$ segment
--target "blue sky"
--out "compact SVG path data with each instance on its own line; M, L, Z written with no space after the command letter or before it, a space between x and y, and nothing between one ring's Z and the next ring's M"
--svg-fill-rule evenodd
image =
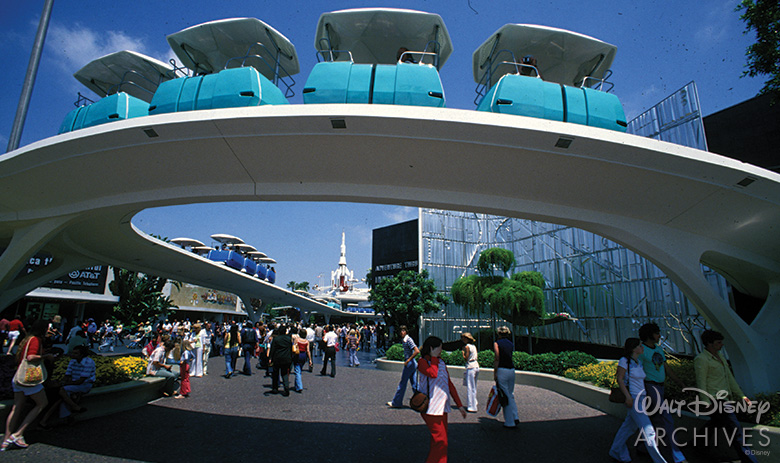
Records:
M561 28L589 35L619 47L613 68L614 93L620 97L629 120L694 79L697 84L705 116L753 97L762 86L762 79L740 78L745 66L745 49L755 37L743 34L744 26L734 9L739 0L602 1L594 4L580 1L464 0L397 1L290 1L284 2L176 0L121 2L82 0L55 0L50 27L22 139L22 145L55 135L64 116L73 108L77 90L92 96L71 75L90 60L118 50L132 49L165 61L173 57L164 36L202 22L233 17L257 17L287 36L296 47L301 65L291 103L300 105L303 85L315 62L314 33L321 12L360 7L397 7L440 13L453 39L454 52L440 73L449 107L473 109L474 85L471 72L471 53L491 34L505 23L529 23ZM291 280L317 283L320 273L327 279L337 264L342 229L347 233L347 261L357 276L363 277L370 266L372 229L416 217L417 209L403 207L334 203L230 203L183 206L143 211L133 221L145 232L171 237L186 236L208 241L210 233L233 233L277 259L278 280L282 285ZM3 91L0 96L0 146L6 147L44 0L4 1L0 7L0 56L4 56Z

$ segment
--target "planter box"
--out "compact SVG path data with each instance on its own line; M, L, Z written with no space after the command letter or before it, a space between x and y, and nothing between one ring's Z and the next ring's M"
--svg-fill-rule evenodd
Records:
M79 420L88 419L112 414L140 407L161 396L160 389L165 379L156 377L145 377L140 379L117 384L93 388L91 392L82 397L81 404L89 410L84 413L76 415ZM5 429L6 419L13 405L13 400L0 401L0 418L2 422L2 428Z

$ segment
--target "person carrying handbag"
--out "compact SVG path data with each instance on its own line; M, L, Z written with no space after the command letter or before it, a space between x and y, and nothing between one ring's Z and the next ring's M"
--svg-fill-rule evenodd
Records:
M467 415L466 411L461 402L457 390L451 380L445 363L440 358L443 342L439 337L431 336L425 340L420 351L421 357L418 363L418 370L420 374L420 382L419 387L420 391L428 391L429 398L427 409L421 415L429 429L431 436L429 452L425 463L446 463L448 446L448 415L451 410L450 405L450 397L454 400L464 420Z
M12 445L22 448L29 447L24 438L24 433L27 428L48 405L48 401L43 386L46 376L46 372L43 360L53 360L54 356L50 354L43 354L43 341L48 328L48 323L44 320L39 320L30 329L28 335L21 343L17 352L17 372L13 379L14 404L6 420L5 435L0 451L5 451ZM24 418L20 426L16 427L22 415L27 397L31 397L36 404Z

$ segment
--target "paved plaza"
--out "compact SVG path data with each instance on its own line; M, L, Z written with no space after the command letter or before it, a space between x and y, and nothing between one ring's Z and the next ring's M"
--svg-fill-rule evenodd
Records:
M408 408L390 409L385 405L394 393L401 374L376 369L369 354L360 353L362 365L358 368L346 368L346 353L338 352L338 366L335 378L318 375L320 365L315 365L313 373L304 372L304 392L286 397L270 394L270 378L263 377L263 371L255 369L252 376L238 375L225 380L223 357L213 357L209 363L209 376L192 379L192 395L186 399L163 398L137 409L115 415L78 422L70 427L58 427L50 431L30 430L27 435L30 446L27 450L12 450L0 455L0 461L63 462L132 461L171 462L231 461L286 462L423 462L428 450L429 434L419 414ZM606 452L621 421L556 393L528 386L515 386L521 423L516 430L504 430L502 423L484 413L484 402L493 383L479 380L480 412L462 419L458 413L450 415L449 436L449 458L451 462L486 462L509 461L542 462L610 462ZM459 376L453 380L465 400L465 389ZM638 463L650 462L648 456L640 455L633 460ZM689 457L690 462L708 461ZM243 367L243 359L238 360L238 368Z

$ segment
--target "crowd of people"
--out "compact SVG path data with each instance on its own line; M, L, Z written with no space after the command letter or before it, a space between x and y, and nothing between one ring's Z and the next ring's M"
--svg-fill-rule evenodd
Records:
M360 367L357 350L382 352L390 338L383 325L327 325L294 323L170 321L138 324L129 330L108 320L98 325L93 319L79 321L64 335L65 322L58 316L48 321L41 319L27 326L19 320L0 320L0 349L8 342L7 353L14 358L17 370L12 383L14 403L8 415L1 452L11 447L27 448L24 432L40 416L40 428L49 429L53 421L87 411L79 402L82 395L89 393L96 379L96 364L89 356L93 347L109 350L128 339L130 347L141 348L148 361L146 375L164 378L161 389L165 396L187 398L193 390L190 379L208 375L209 358L224 356L226 380L239 373L251 376L257 369L271 377L271 394L303 393L303 370L313 371L315 358L322 357L322 375L336 375L336 351L347 350L350 367ZM639 338L627 338L618 366L616 378L627 408L627 416L615 436L608 455L615 461L630 462L629 438L640 430L639 449L647 453L654 463L666 463L661 447L667 446L674 463L683 463L687 461L676 441L659 439L656 429L663 429L662 435L674 435L674 423L669 411L654 405L664 402L667 377L681 386L698 387L703 401L722 400L750 402L738 385L723 354L724 335L707 329L700 337L705 348L695 359L696 384L684 384L667 368L659 326L650 322L639 329ZM420 415L430 431L430 448L426 462L447 462L447 424L453 401L463 418L479 409L476 392L479 367L474 336L462 332L459 343L465 364L463 384L466 388L466 406L462 403L446 364L440 359L444 343L439 337L429 336L419 349L404 325L399 328L404 353L404 367L394 397L386 404L392 408L403 408L407 385L411 384L412 394L423 393L427 396L427 405ZM514 347L510 329L504 326L497 329L494 344L493 379L502 398L504 428L515 429L520 422L514 394L515 370L512 358ZM716 406L707 429L723 429L735 435L733 446L743 462L757 462L756 458L741 437L743 433L735 414L728 407ZM38 365L46 364L50 372L54 360L63 353L70 356L64 379L54 386L56 394L45 393L43 379L37 380L29 374ZM24 406L29 399L35 405L27 411ZM647 408L662 410L649 416ZM66 349L51 347L65 342ZM244 359L239 371L238 360Z
M313 372L314 357L323 357L323 366L319 374L326 375L330 362L330 377L336 377L336 351L342 349L350 353L349 367L360 367L357 350L383 352L387 341L387 333L383 325L370 323L362 325L353 324L331 325L296 323L275 323L226 321L222 323L213 322L164 320L154 326L144 323L134 329L134 339L130 345L143 346L143 351L149 360L147 375L166 378L162 394L182 398L187 397L191 390L190 378L207 375L209 358L224 356L225 368L224 378L229 379L238 374L251 376L254 370L260 370L272 380L271 394L288 395L292 392L303 393L303 370ZM112 331L107 327L98 329L98 339L116 339L116 326ZM170 367L179 364L178 376ZM181 389L176 393L175 388L178 380ZM291 384L289 377L291 373L295 376Z

